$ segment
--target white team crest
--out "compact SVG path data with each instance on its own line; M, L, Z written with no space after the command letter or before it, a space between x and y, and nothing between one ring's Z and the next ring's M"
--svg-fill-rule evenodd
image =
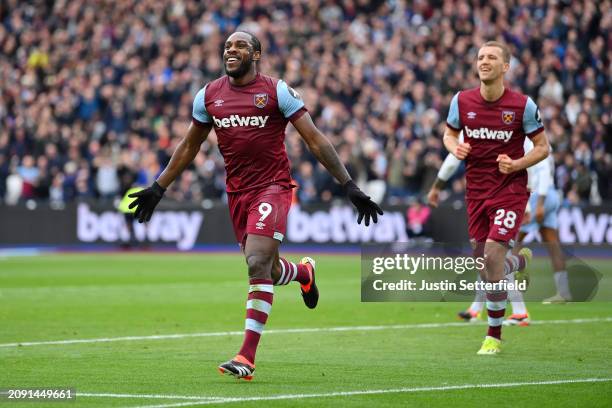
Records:
M214 101L214 106L217 107L221 107L224 102L224 100L220 99L218 99Z
M468 119L475 119L477 114L474 112L468 112L467 115Z

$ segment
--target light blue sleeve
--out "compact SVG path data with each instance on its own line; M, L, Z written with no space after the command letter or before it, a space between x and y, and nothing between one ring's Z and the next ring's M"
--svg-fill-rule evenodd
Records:
M288 118L300 109L304 107L304 103L298 93L287 85L283 80L279 80L277 84L277 94L279 109L285 118Z
M206 86L199 90L194 99L193 106L192 114L193 118L199 122L204 123L211 123L212 121L211 117L207 112L205 106L205 94Z
M458 99L459 93L456 93L452 99L451 102L447 119L447 124L451 127L457 130L461 130L461 125L459 115L458 103Z
M530 135L542 128L543 126L540 114L539 109L533 100L528 96L523 116L523 129L526 135Z
M457 159L453 154L448 154L442 164L437 174L437 178L445 182L449 180L457 170L461 164L461 160Z

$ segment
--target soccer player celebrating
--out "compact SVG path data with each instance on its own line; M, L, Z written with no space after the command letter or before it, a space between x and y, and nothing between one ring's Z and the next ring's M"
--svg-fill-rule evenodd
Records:
M550 155L548 158L528 168L528 187L532 192L518 236L518 244L522 242L527 233L536 229L536 224L541 226L544 221L548 227L540 227L541 236L551 240L547 245L555 271L555 279L558 289L558 293L564 293L567 299L571 299L563 256L560 246L556 229L557 223L556 213L559 206L559 198L553 183L554 163ZM443 162L438 172L436 180L431 187L427 197L430 206L437 207L439 202L439 195L446 183L457 170L462 162L450 153ZM508 297L511 301L513 313L502 323L507 326L515 325L527 327L530 323L529 315L520 290L509 290ZM478 290L472 303L469 308L458 313L458 317L467 322L477 322L487 296L483 290ZM548 299L544 299L545 304L562 302L565 298L558 294ZM525 138L523 151L528 152L533 148L533 143L529 138ZM535 213L540 214L536 219L527 216L530 208L539 208ZM509 251L506 257L506 262L512 259L515 255ZM463 142L463 133L459 133L459 141ZM511 252L516 252L520 255L518 246Z
M531 98L504 87L504 75L509 70L510 52L504 44L489 40L478 50L477 69L481 87L459 92L452 99L443 141L447 150L460 160L466 160L466 200L468 216L468 232L475 249L475 256L486 257L485 268L481 273L482 279L489 284L486 295L489 329L478 354L495 354L500 351L502 322L505 312L507 292L503 284L507 266L505 260L506 254L520 226L529 196L527 186L527 173L525 169L546 158L549 153L549 146L542 124L538 108ZM525 154L523 147L525 137L529 137L534 142L534 148ZM521 270L529 257L526 253L518 257ZM459 131L464 133L465 142L458 142Z
M377 214L383 214L382 210L355 185L330 142L315 126L298 93L281 80L258 73L257 64L261 57L261 43L255 36L247 32L237 31L230 35L225 42L223 57L226 75L207 84L196 95L193 104L193 119L184 138L178 145L167 166L156 181L148 188L131 196L136 198L131 207L136 206L135 217L141 222L148 221L167 188L193 160L213 127L218 139L219 148L224 158L229 209L236 238L244 253L248 267L249 285L243 346L235 357L219 366L219 372L251 381L255 366L255 355L259 340L273 303L273 285L285 285L292 281L299 281L304 302L308 308L316 308L319 294L315 281L315 260L305 256L298 265L279 257L279 246L284 237L292 190L289 161L284 147L285 129L288 122L292 123L315 156L342 185L348 197L359 212L358 223L364 220L367 227L371 221L377 222Z

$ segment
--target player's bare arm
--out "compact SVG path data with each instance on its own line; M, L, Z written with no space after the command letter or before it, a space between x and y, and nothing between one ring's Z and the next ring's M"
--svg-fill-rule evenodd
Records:
M365 218L365 225L368 226L371 218L373 222L377 222L377 214L383 215L382 209L360 190L352 180L345 167L342 163L335 149L328 139L317 129L308 113L306 113L293 123L293 124L306 143L309 149L317 159L340 183L346 191L347 195L359 212L358 223Z
M309 149L321 164L322 163L329 172L337 179L340 184L345 185L351 179L345 167L342 163L335 149L328 139L322 134L314 124L309 114L306 113L293 123L293 124L306 143Z
M212 124L195 125L192 121L185 136L178 145L167 166L160 175L156 182L164 189L168 187L178 176L195 158L202 144L207 138L209 133L212 128Z
M460 160L464 160L467 156L471 150L471 146L467 143L463 143L459 141L459 135L460 131L453 129L448 126L446 126L445 132L443 138L443 143L447 150Z
M437 208L439 204L439 196L440 192L445 186L446 182L438 178L434 182L427 195L427 201L430 206L434 208Z
M169 163L159 177L151 186L140 191L129 195L130 198L136 198L129 206L130 210L135 207L134 217L141 223L149 221L156 206L162 198L166 189L176 178L195 158L202 144L206 139L212 127L212 124L195 125L192 121L185 136L178 145L171 158Z
M546 196L544 195L539 195L537 199L535 213L534 211L534 215L536 222L541 223L544 221L545 213L545 205L544 207Z
M522 157L518 159L513 159L505 154L500 154L497 159L499 166L499 171L503 174L508 174L528 168L548 157L550 149L548 141L545 132L542 132L532 138L534 144L534 148Z

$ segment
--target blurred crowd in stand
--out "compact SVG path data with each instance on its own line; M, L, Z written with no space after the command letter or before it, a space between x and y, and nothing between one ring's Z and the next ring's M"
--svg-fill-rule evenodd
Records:
M227 35L238 28L255 33L264 45L260 69L264 74L282 78L301 94L318 127L331 139L352 176L377 200L393 204L418 200L429 188L446 153L441 141L451 97L460 89L478 86L474 65L479 45L492 38L508 43L513 53L508 85L531 96L539 105L556 163L555 181L567 204L598 204L611 198L610 176L612 171L611 111L612 1L530 0L484 1L246 0L83 0L31 1L7 0L0 3L0 201L11 204L30 199L60 203L89 198L104 200L120 196L132 185L149 185L163 168L190 123L193 96L207 82L223 74L221 47ZM224 200L224 168L213 131L193 163L169 189L167 196L178 201ZM327 202L343 194L338 185L307 150L290 124L287 129L286 146L301 203ZM465 189L461 171L449 183L442 199L461 198Z

